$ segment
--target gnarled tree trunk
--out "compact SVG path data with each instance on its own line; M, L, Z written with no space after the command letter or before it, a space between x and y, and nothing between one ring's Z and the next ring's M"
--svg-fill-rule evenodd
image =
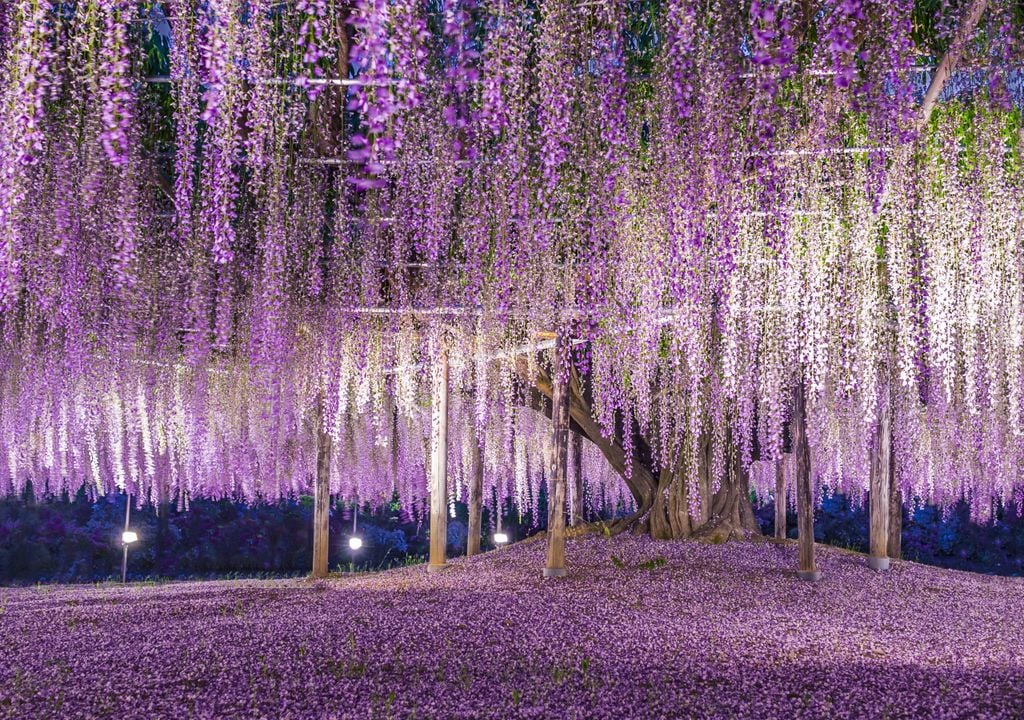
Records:
M706 538L716 542L724 542L731 539L746 539L754 535L759 535L760 531L750 502L749 473L743 465L738 448L730 442L727 455L730 459L725 477L721 479L719 490L712 496L707 520L693 533L697 537Z
M688 497L688 488L682 466L677 463L672 482L668 490L668 516L673 538L680 538L689 537L692 531Z
M749 476L743 467L737 449L726 454L733 459L724 477L719 479L719 491L713 492L714 483L711 477L711 448L709 439L702 436L698 485L701 494L699 517L690 518L686 479L679 464L655 471L644 459L651 454L645 439L636 432L637 428L623 428L622 432L634 432L634 453L627 469L627 457L619 437L604 437L592 413L592 404L575 374L570 385L570 413L571 427L598 447L611 466L626 482L637 507L635 512L610 524L608 529L613 535L628 530L634 532L650 532L653 537L664 539L688 537L692 534L718 542L760 534L750 501ZM549 377L540 373L527 390L531 407L549 414L553 388ZM527 379L526 367L522 367L521 375Z

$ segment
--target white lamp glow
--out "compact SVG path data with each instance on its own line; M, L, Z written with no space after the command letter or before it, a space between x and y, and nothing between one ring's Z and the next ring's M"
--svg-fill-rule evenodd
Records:
M500 532L494 534L494 542L499 545L504 544L508 542L508 537L506 533Z
M361 537L351 537L349 540L349 547L353 550L357 550L361 548L363 543Z
M122 534L122 541L125 545L134 543L138 541L138 536L136 532L132 531L124 531Z

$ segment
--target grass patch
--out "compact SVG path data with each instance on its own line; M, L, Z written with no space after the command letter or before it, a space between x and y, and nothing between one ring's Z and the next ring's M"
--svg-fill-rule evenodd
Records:
M646 570L651 570L663 567L667 564L667 560L662 556L658 556L650 560L640 563L639 568Z

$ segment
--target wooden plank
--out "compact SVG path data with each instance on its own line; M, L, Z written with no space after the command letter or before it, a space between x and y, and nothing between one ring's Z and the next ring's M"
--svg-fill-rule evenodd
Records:
M428 571L437 571L446 567L447 553L447 507L448 499L447 476L448 434L448 400L449 366L447 351L445 349L432 367L432 411L430 501L430 543Z
M549 475L549 510L547 536L547 562L543 577L563 577L567 575L565 564L565 516L569 430L570 420L570 394L563 362L567 351L563 334L559 334L555 341L554 356L552 406L552 442L551 465Z

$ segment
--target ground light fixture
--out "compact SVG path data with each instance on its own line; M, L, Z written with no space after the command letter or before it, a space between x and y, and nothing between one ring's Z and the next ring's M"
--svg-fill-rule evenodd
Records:
M124 529L121 536L121 541L123 550L122 561L122 584L126 583L127 573L127 567L128 549L130 545L138 541L138 536L136 532L129 529L130 525L131 507L131 494L126 494L126 507Z
M354 573L354 564L356 553L363 545L363 539L357 535L357 523L359 508L358 500L353 502L352 515L353 524L352 525L352 534L349 539L348 543L351 553L350 568L350 572Z
M498 532L494 534L493 539L496 545L500 546L508 543L509 539L507 534L503 532Z
M355 561L356 553L363 547L363 541L361 537L354 535L349 538L348 543L351 554L350 565L350 572L354 574Z
M121 538L123 551L122 560L122 584L126 583L128 550L129 546L139 540L136 531L126 530L122 532Z

